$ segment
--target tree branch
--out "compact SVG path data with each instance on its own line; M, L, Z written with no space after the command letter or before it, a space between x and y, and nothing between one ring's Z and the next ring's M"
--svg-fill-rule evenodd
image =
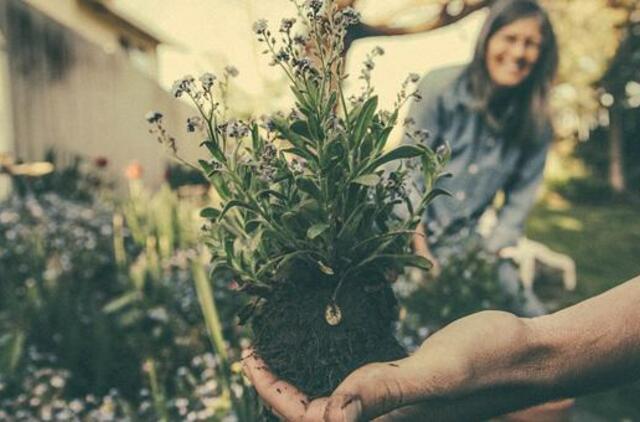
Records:
M365 23L361 23L351 26L348 31L345 40L345 51L349 48L352 42L359 39L378 36L387 36L413 34L431 31L454 23L474 12L492 4L496 0L466 0L461 10L455 14L450 14L448 8L450 2L445 2L436 18L412 26L402 27L397 27L387 24L369 25ZM342 0L340 5L353 5L356 0Z

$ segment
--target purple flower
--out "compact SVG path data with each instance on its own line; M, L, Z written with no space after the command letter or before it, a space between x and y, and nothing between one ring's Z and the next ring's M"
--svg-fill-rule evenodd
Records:
M159 112L155 111L149 111L145 116L146 121L151 124L160 122L163 117L163 114Z
M253 31L257 34L260 35L264 34L267 30L268 28L268 24L266 20L266 19L260 19L254 23L252 27Z

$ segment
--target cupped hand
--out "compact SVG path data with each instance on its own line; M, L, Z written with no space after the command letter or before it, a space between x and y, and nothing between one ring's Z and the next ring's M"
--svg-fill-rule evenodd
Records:
M284 420L311 422L319 421L340 422L367 420L385 421L406 419L415 420L415 415L419 410L411 405L424 398L426 394L434 395L454 379L451 375L450 366L440 359L440 364L433 365L435 360L424 355L431 349L422 348L411 357L392 362L368 364L356 370L345 379L330 396L311 400L302 392L294 386L278 378L270 372L266 364L251 350L246 351L243 358L243 366L245 373L266 405L275 415Z
M412 356L397 361L368 364L356 370L345 379L330 396L310 401L308 397L294 386L276 377L262 360L250 350L244 354L244 370L263 400L277 416L287 421L304 422L324 421L341 422L367 420L386 421L419 420L461 420L461 415L484 414L488 395L478 395L477 399L463 403L459 402L460 397L473 394L494 381L514 375L512 366L523 356L530 333L524 321L504 312L486 311L456 321L428 338Z

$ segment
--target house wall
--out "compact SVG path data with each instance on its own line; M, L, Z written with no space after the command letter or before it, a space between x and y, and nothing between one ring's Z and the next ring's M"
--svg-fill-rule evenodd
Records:
M158 67L156 49L158 44L157 40L143 36L124 25L108 14L104 13L99 13L86 4L88 0L23 0L33 8L38 10L76 32L89 41L105 49L109 54L119 50L124 51L134 57L139 68L152 76L156 76ZM124 46L122 40L126 40L126 46Z
M0 30L0 154L7 153L13 153L14 144L13 143L13 125L11 113L9 76L8 57L6 49L6 39ZM0 174L0 200L6 196L9 191L10 180L8 175Z
M167 128L178 137L181 155L193 160L199 155L198 139L185 135L183 128L186 118L195 113L188 105L174 99L154 81L133 66L123 53L110 53L19 0L0 0L0 29L6 34L10 80L11 106L15 155L26 160L41 160L47 149L53 147L62 153L79 154L90 158L105 157L109 159L111 171L118 177L132 160L137 160L143 165L145 181L153 185L160 184L168 158L166 153L150 134L144 116L150 109L162 111L169 123L179 124L179 129L168 123Z

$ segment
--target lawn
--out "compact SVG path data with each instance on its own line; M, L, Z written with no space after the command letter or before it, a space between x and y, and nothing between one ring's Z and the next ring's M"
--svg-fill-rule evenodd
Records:
M545 201L537 206L528 222L527 235L531 238L547 245L557 251L568 254L574 258L577 267L578 285L575 293L565 294L557 301L564 304L569 304L592 296L608 289L640 273L640 212L637 205L616 204L603 206L572 204L568 206L552 206L553 201ZM640 382L615 390L579 399L579 405L589 409L608 421L640 421Z

